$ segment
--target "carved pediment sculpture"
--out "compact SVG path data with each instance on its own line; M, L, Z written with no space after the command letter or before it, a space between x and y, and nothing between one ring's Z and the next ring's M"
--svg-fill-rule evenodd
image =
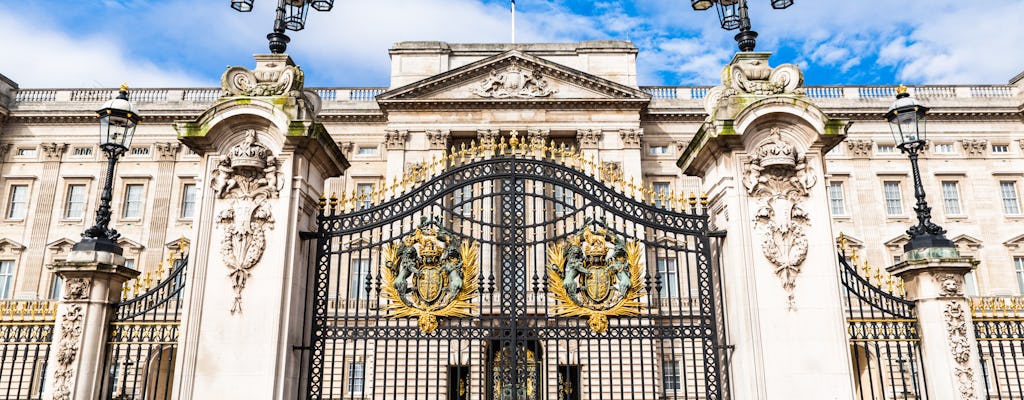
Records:
M792 64L783 64L773 68L768 63L769 53L738 53L730 64L723 68L721 75L722 84L710 90L705 97L705 108L710 115L718 105L718 102L736 95L749 95L768 96L784 94L803 94L803 74L797 66Z
M297 66L284 63L269 62L260 64L256 69L252 70L239 66L229 67L222 76L221 83L226 96L271 96L292 95L296 97L301 96L304 77L302 70Z
M218 199L231 199L231 204L216 215L216 222L222 227L221 256L230 271L229 275L235 294L232 313L241 311L241 294L251 273L251 269L261 260L265 247L265 231L273 227L274 219L268 199L277 198L282 184L279 162L265 145L258 143L255 130L248 130L242 142L234 146L221 158L212 174L211 184Z
M774 266L776 275L781 279L788 297L787 304L790 310L795 310L794 283L808 252L808 239L805 231L810 222L804 204L808 196L808 190L817 182L807 162L805 154L799 152L794 145L783 139L778 128L773 128L770 136L758 145L747 165L743 183L749 195L757 200L758 204L754 219L755 224L762 232L762 253Z
M539 70L530 71L522 68L513 62L505 71L494 70L471 92L481 97L496 98L523 98L546 97L558 91L553 88L548 80L542 76Z
M988 141L984 139L962 139L962 146L967 154L971 156L979 156L984 155L987 150L988 146Z

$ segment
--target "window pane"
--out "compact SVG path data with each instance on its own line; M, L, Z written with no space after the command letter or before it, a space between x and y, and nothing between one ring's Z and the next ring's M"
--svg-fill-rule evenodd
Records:
M464 217L471 217L473 210L471 199L472 187L470 186L465 186L456 190L453 195L454 211L456 214Z
M833 215L845 215L845 211L844 196L842 182L829 182L829 195L831 208Z
M575 198L572 192L564 187L556 185L555 184L553 193L554 201L554 211L556 217L562 217L569 213L575 212Z
M1019 289L1021 294L1024 294L1024 257L1014 257L1014 262L1016 275Z
M183 191L181 209L181 218L193 218L195 214L197 188L195 184L185 184L183 187Z
M661 280L661 284L660 295L663 297L679 297L679 282L678 275L677 260L673 258L663 258L659 257L656 261L658 269L658 273Z
M13 282L13 278L14 260L0 260L0 299L8 299L11 293L11 289Z
M370 266L370 260L366 259L356 259L352 261L351 270L351 279L349 285L349 297L352 299L364 299L368 298L368 294L365 289L366 278L369 272Z
M958 186L956 181L944 181L942 184L942 189L945 213L951 215L957 215L961 214L961 209L960 204Z
M663 374L664 389L667 391L675 391L681 389L681 383L679 365L677 361L669 360L663 362L662 370Z
M8 204L8 213L7 217L10 219L24 219L27 213L28 195L28 185L13 185L11 188L10 196Z
M70 219L80 219L84 216L85 196L85 185L69 185L68 190L65 209L65 218Z
M63 282L61 277L57 275L54 275L53 280L51 286L50 295L50 299L59 299L61 295Z
M884 182L884 191L887 215L902 215L903 213L901 199L900 187L899 182Z
M358 362L349 363L348 380L349 393L363 393L364 389L364 363Z
M977 284L974 271L969 271L965 276L965 291L966 295L971 296L978 296L978 291Z
M370 207L372 203L373 184L369 183L358 183L356 189L356 193L358 197L356 203L359 210L365 209Z
M141 215L143 191L143 185L135 184L126 185L125 201L123 215L124 218L139 218Z
M669 194L669 183L665 182L657 182L653 184L655 204L656 207L662 208L666 208L669 203L670 199Z
M1014 181L1004 181L1000 183L1001 194L1003 202L1004 213L1014 215L1020 213L1020 209L1018 199L1016 185Z

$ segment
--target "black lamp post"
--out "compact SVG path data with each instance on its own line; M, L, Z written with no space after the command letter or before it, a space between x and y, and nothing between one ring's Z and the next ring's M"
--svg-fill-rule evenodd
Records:
M739 29L740 32L734 37L741 51L754 51L756 44L757 32L752 30L746 0L691 0L691 5L694 10L707 10L713 6L717 7L718 14L721 26L724 30L734 30ZM793 0L771 0L771 4L774 9L783 9L787 8L793 4Z
M122 249L115 241L121 236L117 231L108 227L111 219L110 203L112 199L112 186L115 166L119 157L125 153L130 145L137 125L141 119L134 105L128 101L128 86L122 85L117 98L107 101L97 113L100 123L100 147L108 158L108 163L103 191L100 198L100 204L96 212L96 221L95 225L85 230L82 235L83 239L72 247L75 251L102 251L122 255Z
M955 244L944 236L945 230L931 221L931 210L926 201L918 165L918 158L919 154L926 144L926 121L928 109L907 93L907 88L901 84L897 90L896 100L885 115L885 119L889 122L893 137L898 148L909 156L911 162L916 202L914 209L919 223L907 230L910 240L904 247L904 251L929 248L955 247Z
M332 10L334 0L278 0L273 31L267 35L271 52L277 54L284 53L291 38L284 34L285 30L298 31L304 29L306 16L310 7L323 12ZM250 12L253 7L254 0L231 0L231 7L240 12Z

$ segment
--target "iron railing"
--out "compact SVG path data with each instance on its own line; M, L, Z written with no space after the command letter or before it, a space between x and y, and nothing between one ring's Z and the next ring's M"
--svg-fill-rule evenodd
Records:
M0 301L0 399L40 399L51 345L57 307L57 301Z
M989 399L1008 400L1024 399L1024 297L978 297L970 299L975 332L977 339L984 380Z

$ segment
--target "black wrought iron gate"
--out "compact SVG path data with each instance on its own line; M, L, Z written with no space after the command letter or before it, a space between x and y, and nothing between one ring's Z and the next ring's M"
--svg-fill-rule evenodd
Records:
M321 201L312 302L311 350L305 397L312 399L572 399L722 399L720 358L706 214L696 200L634 187L566 148L503 142L454 150L383 191Z

